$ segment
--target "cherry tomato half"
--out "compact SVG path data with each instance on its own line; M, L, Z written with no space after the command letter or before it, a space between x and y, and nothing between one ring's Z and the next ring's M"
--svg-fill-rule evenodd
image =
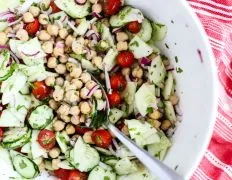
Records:
M86 132L91 131L92 131L92 128L85 127L77 126L76 125L75 131L76 129L76 133L80 135L84 135Z
M59 168L61 169L55 170L54 171L55 176L61 180L67 180L68 175L69 177L69 172L71 171L64 169Z
M121 97L119 92L118 91L114 91L110 94L107 94L108 100L109 98L109 103L111 107L114 106L118 106L121 102Z
M121 91L125 89L127 83L125 77L120 73L119 73L112 75L110 78L111 87L113 90L117 90Z
M55 13L60 12L61 11L57 5L56 5L54 1L53 0L50 4L51 8L52 8L52 12Z
M126 26L128 30L132 33L138 33L140 31L141 27L141 23L137 22L139 21L134 21L129 23L126 25Z
M100 147L104 148L108 148L112 141L112 137L109 131L107 130L106 130L101 129L94 131L91 136L92 139L95 144Z
M103 8L103 11L106 16L110 16L115 14L119 12L120 9L122 4L121 5L121 0L102 0L100 1Z
M38 31L40 27L40 24L37 18L36 20L35 18L34 22L32 22L26 25L25 29L28 33L30 35L35 35L37 31Z
M81 172L77 170L71 170L69 173L68 180L87 180L88 176L87 173Z
M134 56L132 52L128 51L123 51L119 53L117 57L117 63L123 68L129 67L133 64L134 60Z
M37 99L42 100L43 100L48 97L51 91L49 87L46 85L44 81L38 81L34 82L32 90L32 93Z
M2 127L0 127L0 142L2 140L4 132Z
M55 135L52 131L45 129L43 131L42 129L39 133L38 138L37 140L41 147L45 148L46 149L52 149L55 145L56 142Z

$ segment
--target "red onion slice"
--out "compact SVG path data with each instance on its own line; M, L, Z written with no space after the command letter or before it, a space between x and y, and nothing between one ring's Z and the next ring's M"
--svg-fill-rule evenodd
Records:
M85 4L87 0L75 0L75 3L78 5L85 5Z
M4 45L0 45L0 49L8 49L9 47L10 46Z
M95 91L99 88L99 85L96 85L92 87L87 94L88 97L91 97Z
M116 28L115 27L112 31L112 33L116 33L121 31L122 28L120 27Z
M151 64L151 60L146 57L142 57L140 61L140 64L146 66L150 66Z
M92 15L93 16L97 18L98 19L102 19L102 17L99 13L93 12Z
M19 64L20 62L19 58L11 51L10 50L10 54L12 57L16 62L17 63Z
M20 17L20 18L8 24L8 26L10 26L14 25L18 23L22 20L22 17Z
M169 71L174 71L175 69L173 65L170 65L166 67L166 70Z
M111 70L111 72L115 73L116 72L121 68L117 65L115 65Z
M34 56L35 56L41 52L39 51L38 51L32 54L26 53L22 51L20 52L26 56L31 56L29 57Z
M9 67L12 63L13 62L12 58L9 58L8 62L7 63L6 67Z

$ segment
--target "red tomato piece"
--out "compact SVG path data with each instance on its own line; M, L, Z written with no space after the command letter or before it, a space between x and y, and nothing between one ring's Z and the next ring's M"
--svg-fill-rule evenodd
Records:
M87 180L88 176L87 173L81 172L77 170L71 170L69 173L68 180Z
M50 4L51 8L52 8L52 12L55 13L60 12L61 11L57 5L56 5L54 1L53 0Z
M1 126L0 129L0 140L1 142L3 137L4 131L2 127Z
M113 91L111 94L107 94L107 98L108 96L110 106L118 106L121 102L121 97L119 92L118 91Z
M45 129L43 131L42 129L39 133L38 138L37 140L41 147L45 148L46 149L52 149L55 145L56 142L55 135L52 131Z
M106 16L111 16L117 14L121 8L121 0L101 0L101 4L103 8L103 11Z
M48 97L51 91L51 89L46 85L44 81L38 81L34 82L32 90L32 93L37 99L42 100L43 100Z
M76 129L76 133L80 135L84 135L86 132L91 131L92 131L92 128L85 127L77 126L76 125L75 131Z
M117 63L123 68L129 67L133 64L134 60L134 56L132 52L128 51L123 51L119 53L117 57Z
M71 171L63 169L59 168L61 169L55 170L54 171L55 176L61 180L67 180L68 175L69 177L69 172Z
M104 148L108 148L112 141L112 137L109 131L107 130L106 130L101 129L94 131L91 136L92 139L95 144L100 147Z
M111 88L114 90L118 90L120 91L124 90L127 84L125 77L120 73L117 73L110 77Z
M134 21L129 23L126 25L126 26L128 30L132 33L138 33L140 31L141 27L141 23L137 22L139 21Z
M36 20L35 18L34 22L30 23L27 24L25 28L25 29L28 33L30 35L35 35L37 31L38 31L40 27L40 24L37 18Z

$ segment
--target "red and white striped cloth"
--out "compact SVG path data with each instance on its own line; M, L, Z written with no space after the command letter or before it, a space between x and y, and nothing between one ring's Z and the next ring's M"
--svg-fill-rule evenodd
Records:
M212 138L208 148L199 166L196 170L191 179L194 180L232 180L232 0L188 0L189 3L197 14L201 21L204 27L207 34L214 54L216 58L216 62L220 84L219 91L218 109L217 118Z

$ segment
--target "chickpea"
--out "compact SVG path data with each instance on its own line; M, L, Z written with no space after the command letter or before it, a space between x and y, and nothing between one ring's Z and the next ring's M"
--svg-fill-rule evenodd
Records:
M116 46L117 46L117 50L120 51L124 51L128 49L128 44L125 40L124 42L120 41L119 41Z
M72 35L68 35L65 41L65 45L69 47L72 47L72 45L75 39Z
M40 14L39 17L39 23L43 25L47 25L49 21L49 19L48 15L44 14Z
M156 120L161 118L161 114L158 110L154 110L153 108L153 112L148 114L149 118L153 119L157 119Z
M97 55L96 51L92 50L90 50L90 53L87 53L86 56L87 59L90 60Z
M102 69L102 61L103 61L102 57L98 56L94 56L96 57L93 57L92 62L94 65L100 69Z
M49 100L49 105L53 110L57 110L58 108L58 104L54 99L50 99L52 100Z
M52 166L53 170L55 170L59 169L58 164L59 162L60 164L60 159L53 159L52 162Z
M87 95L89 91L89 90L85 87L81 89L80 92L80 97L83 99L88 99L89 97Z
M29 36L27 31L23 29L19 29L16 34L16 37L22 41L28 41L29 40Z
M90 73L84 72L82 73L80 78L83 83L87 83L90 79L91 81L91 75L89 74Z
M41 9L41 10L46 11L50 6L51 0L41 0L40 3L40 5L39 5Z
M11 27L7 27L4 31L6 34L11 33L13 33L13 28Z
M55 84L55 77L54 76L50 76L45 79L45 84L48 86L54 86Z
M0 32L0 45L5 45L7 43L8 39L7 34L3 32Z
M101 4L95 3L97 4L93 4L92 8L92 12L99 13L101 13L102 9L102 8Z
M58 64L58 62L56 58L55 57L51 57L48 59L47 66L50 68L56 68Z
M57 36L59 32L59 27L55 25L49 24L48 24L47 28L47 32L52 36Z
M159 128L161 124L161 122L155 119L148 119L148 121L154 128L159 129Z
M67 82L71 82L72 78L73 79L70 75L71 74L66 74L65 78ZM70 87L73 87L70 89L75 89L75 86L72 86L70 83Z
M76 67L72 69L70 73L70 76L74 78L79 78L81 76L82 72L82 68L80 67Z
M100 75L101 80L105 80L105 75L106 74L102 73Z
M58 57L59 56L63 56L64 54L64 43L62 41L58 41L56 44L56 45L53 51L54 56Z
M170 65L170 63L168 59L164 59L166 60L163 60L163 63L165 67Z
M99 0L91 0L89 1L93 4L96 4Z
M45 53L50 54L53 52L53 42L51 41L47 41L43 43L42 48Z
M15 32L19 30L19 29L23 29L23 24L24 24L21 20L21 22L13 26L13 31L15 31Z
M72 48L73 52L75 52L77 54L83 54L84 46L84 44L85 42L83 37L78 38L75 42L74 40L72 43Z
M80 117L80 123L84 123L86 119L85 115L82 114Z
M74 85L76 84L73 84L66 80L64 85L65 89L65 91L73 90L77 90L76 86Z
M65 95L65 99L64 97L65 101L66 101L70 103L75 102L79 102L80 101L79 92L80 91L70 90L66 92Z
M161 125L161 129L164 131L168 130L171 126L171 121L169 120L165 120L163 121L162 121Z
M42 160L40 164L39 165L39 170L40 172L44 170L45 168L45 164L43 160Z
M58 64L56 68L55 69L57 73L61 74L65 74L66 72L66 68L64 64Z
M40 13L40 9L39 8L35 6L31 6L29 9L29 11L33 16L34 17L38 17Z
M25 23L30 23L35 21L35 20L33 16L30 12L27 12L23 14L23 19Z
M78 79L72 79L71 83L74 85L75 85L76 89L78 89L78 90L82 88L83 84L82 81L81 81Z
M59 101L63 100L64 94L64 90L59 86L55 86L55 89L53 93L53 97L55 101Z
M172 104L173 105L177 105L179 101L179 97L176 95L172 95L172 97L171 95L169 99Z
M47 41L52 37L46 32L48 31L43 30L41 31L40 32L38 38L42 41Z
M125 76L129 76L130 74L130 68L123 68L122 70L122 74Z
M71 118L71 123L75 125L81 124L80 123L80 117L77 115L73 116Z
M68 57L66 56L60 56L59 60L61 64L62 63L66 63L68 61Z
M59 86L63 86L64 84L64 79L61 77L57 77L55 81L55 84Z
M64 122L60 120L56 120L53 124L53 126L54 130L58 132L58 131L62 131L64 129L65 125L65 123Z
M126 135L130 135L129 134L128 126L126 125L124 125L121 131Z
M75 66L77 65L71 62L68 62L67 64L66 62L66 67L69 72L71 72L72 69L78 66Z
M129 37L128 36L125 32L118 32L117 34L116 32L116 37L117 41L127 41Z
M94 131L90 131L86 132L83 136L83 138L84 142L90 144L94 144L94 143L91 136L92 136L93 132Z
M72 106L70 109L69 114L74 115L72 116L76 116L80 114L80 111L79 106Z
M70 110L70 106L66 104L63 104L58 108L57 113L61 115L66 116L68 115Z
M63 28L59 30L59 36L61 39L65 39L68 35L68 33L67 29Z
M89 114L91 112L91 108L88 103L89 102L84 102L80 104L80 110L82 114Z
M99 89L95 91L93 95L94 95L95 98L100 99L102 98L102 93L101 89Z
M132 76L136 78L142 78L143 74L143 72L142 68L141 68L138 66L136 67L132 70Z
M72 124L68 124L65 129L67 134L70 135L70 134L74 134L75 133L75 129L73 125Z
M60 118L66 123L72 122L71 121L71 117L70 117L67 115L61 115Z
M49 156L54 159L55 158L56 158L60 155L60 151L61 152L59 148L56 147L52 148L49 152Z
M92 80L88 81L85 85L85 87L89 90L93 88L95 85L96 87L96 82L95 82Z

